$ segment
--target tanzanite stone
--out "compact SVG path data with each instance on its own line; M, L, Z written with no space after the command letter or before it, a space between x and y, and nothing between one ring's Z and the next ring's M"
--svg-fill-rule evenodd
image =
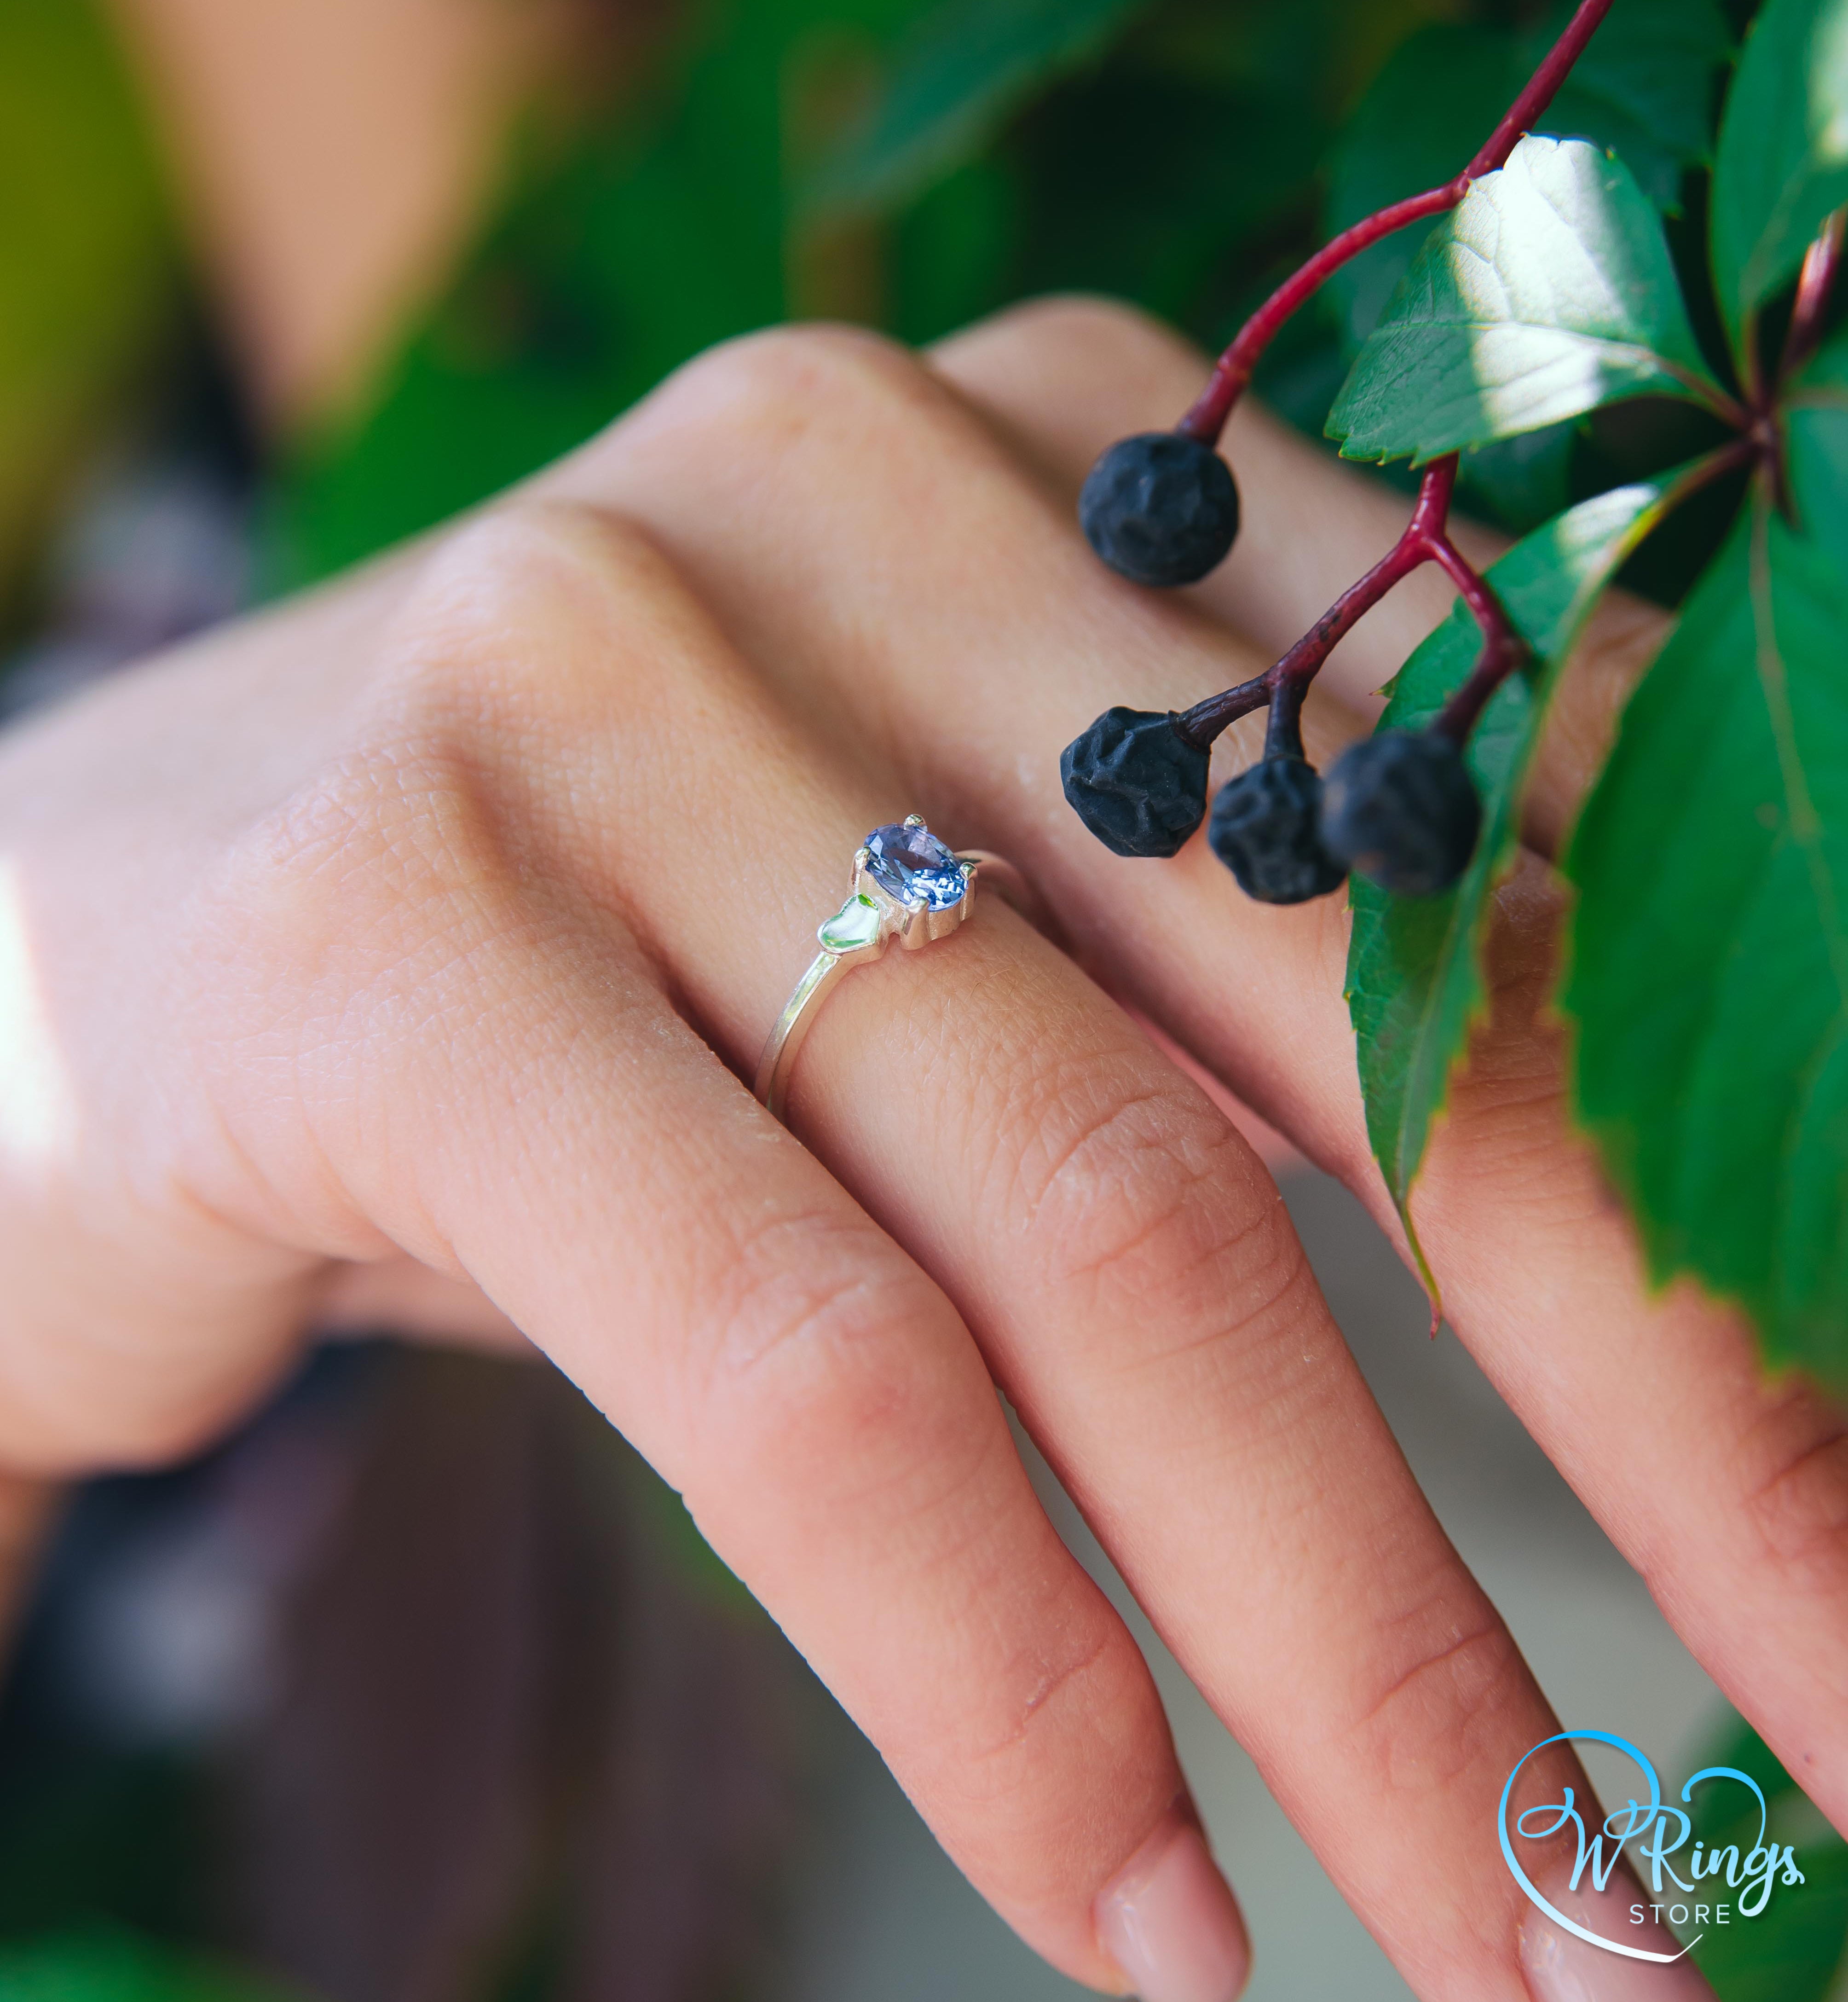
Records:
M941 910L958 903L966 894L965 880L954 853L923 825L887 825L874 830L866 839L867 875L891 896L908 905Z

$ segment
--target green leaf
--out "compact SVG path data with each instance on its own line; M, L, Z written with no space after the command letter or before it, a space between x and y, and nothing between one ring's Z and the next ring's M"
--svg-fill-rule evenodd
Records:
M893 223L889 239L887 330L915 347L927 345L998 309L1013 295L1010 282L1023 232L1023 196L1012 163L980 155L940 180Z
M1426 461L1462 447L1529 431L1627 397L1657 392L1696 399L1717 394L1691 331L1658 219L1623 166L1584 141L1529 138L1518 144L1505 169L1484 177L1431 235L1379 325L1367 340L1328 420L1348 458Z
M1829 553L1838 565L1848 570L1848 330L1827 343L1793 385L1783 404L1789 474L1798 521L1805 533Z
M1848 1845L1832 1830L1751 1728L1735 1717L1697 1760L1698 1767L1725 1767L1745 1772L1758 1783L1766 1798L1770 1839L1795 1847L1804 1884L1777 1888L1758 1919L1708 1928L1692 1955L1721 2002L1825 2002L1843 1964L1848 1940ZM1692 1834L1710 1851L1730 1843L1747 1852L1759 1833L1757 1806L1747 1788L1717 1780L1696 1788L1691 1805Z
M1799 1864L1805 1879L1801 1885L1778 1889L1760 1918L1709 1929L1691 1955L1721 2002L1826 2002L1838 1992L1835 1980L1844 1962L1844 1937L1848 1934L1848 1847L1838 1840L1815 1843L1801 1850Z
M1839 564L1756 500L1696 590L1668 646L1628 705L1616 746L1574 836L1567 867L1579 891L1564 1004L1578 1026L1573 1078L1578 1109L1631 1206L1654 1277L1691 1272L1751 1312L1768 1358L1848 1381L1848 683L1840 669L1848 594Z
M1848 0L1769 0L1749 35L1722 120L1712 192L1712 253L1719 302L1737 353L1744 358L1756 310L1795 274L1808 244L1828 214L1848 201Z
M1487 138L1497 108L1512 101L1573 11L1569 0L1524 36L1491 26L1442 24L1413 36L1393 54L1352 114L1332 162L1324 223L1330 236L1381 208L1445 182L1459 172ZM1619 0L1536 128L1548 136L1581 138L1618 153L1651 201L1666 213L1676 210L1684 169L1707 159L1711 146L1714 75L1731 48L1729 30L1714 0ZM1384 239L1333 276L1327 288L1356 349L1377 321L1428 228L1423 223Z
M1097 54L1148 4L1148 0L948 0L915 29L896 54L888 85L863 122L817 173L802 194L801 206L811 213L834 214L887 209L917 194L970 154L1033 89Z
M1346 982L1371 1146L1423 1268L1408 1202L1432 1129L1486 996L1479 958L1493 889L1512 865L1518 847L1519 797L1553 683L1605 584L1675 497L1676 474L1588 500L1519 542L1487 573L1507 612L1532 650L1532 660L1492 698L1467 747L1466 759L1484 807L1484 830L1467 872L1452 890L1431 898L1399 898L1358 877L1351 884L1353 922ZM1460 600L1449 619L1422 644L1396 678L1380 727L1417 728L1429 722L1472 670L1481 648L1480 627Z
M1504 30L1481 26L1444 24L1413 36L1396 51L1354 112L1332 159L1323 226L1330 237L1386 206L1445 183L1461 171L1487 137L1498 107L1512 100L1522 81L1518 40ZM1354 352L1377 324L1431 226L1422 221L1377 243L1331 276L1326 288Z

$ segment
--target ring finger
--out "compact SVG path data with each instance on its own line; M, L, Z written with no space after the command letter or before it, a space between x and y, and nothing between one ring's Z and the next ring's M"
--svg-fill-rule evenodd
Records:
M1233 1128L1073 964L1003 910L916 965L898 954L842 986L803 1052L793 1105L798 1128L877 1218L943 1285L983 1345L989 1365L1189 1670L1248 1744L1344 1889L1427 1997L1512 1997L1525 1993L1515 1957L1518 1895L1481 1835L1473 1803L1554 1726L1503 1625L1440 1532L1338 1336L1270 1179ZM835 827L835 870L854 842L829 792L763 759L771 724L746 708L736 738L713 732L721 705L684 666L626 720L635 777L615 776L608 848L584 866L635 882L640 927L671 964L697 1019L744 1071L799 967L765 923L741 941L730 898L702 893L714 857L775 857L775 869L750 870L753 909L779 912L793 942L841 891L807 825ZM663 825L647 780L679 751L678 811ZM589 777L549 788L567 800L597 793ZM1434 1910L1432 1878L1457 1889Z

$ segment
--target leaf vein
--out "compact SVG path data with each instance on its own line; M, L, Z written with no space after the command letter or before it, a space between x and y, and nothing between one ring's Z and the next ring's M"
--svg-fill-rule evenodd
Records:
M1822 849L1822 822L1810 793L1790 704L1787 673L1776 632L1770 563L1769 507L1762 493L1755 497L1749 562L1749 583L1755 636L1755 664L1773 734L1791 832L1804 855L1811 890L1839 1003L1848 1007L1848 940L1844 940L1833 881Z

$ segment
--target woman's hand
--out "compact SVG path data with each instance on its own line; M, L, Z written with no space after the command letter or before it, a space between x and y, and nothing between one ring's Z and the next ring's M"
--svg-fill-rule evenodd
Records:
M1068 305L1017 314L954 342L929 366L858 334L778 333L706 357L584 452L475 520L328 592L210 639L15 732L0 749L0 1246L11 1303L0 1328L0 1472L43 1476L176 1456L229 1423L277 1378L331 1297L355 1313L384 1296L489 1338L509 1322L552 1355L652 1461L871 1736L958 1862L1030 1942L1080 1979L1164 2002L1214 2002L1243 1978L1243 1929L1204 1852L1151 1680L1127 1630L1052 1533L1013 1451L995 1386L1006 1393L1171 1645L1427 2002L1700 1993L1698 1979L1538 1935L1488 1826L1507 1773L1555 1724L1505 1629L1439 1530L1338 1337L1268 1176L1239 1132L1111 998L1139 1009L1388 1216L1365 1148L1341 989L1341 900L1285 912L1248 904L1201 843L1160 867L1105 855L1059 797L1058 749L1108 703L1177 706L1254 671L1310 617L1394 532L1393 504L1251 417L1233 435L1249 526L1226 571L1184 602L1139 593L1098 567L1072 528L1069 494L1099 445L1182 407L1199 362L1125 315ZM1838 1819L1848 1811L1848 1476L1838 1421L1801 1392L1764 1384L1738 1325L1688 1296L1647 1299L1628 1234L1561 1112L1557 1036L1544 1017L1554 905L1536 868L1505 896L1494 1010L1420 1194L1422 1229L1459 1329L1717 1676ZM916 810L954 843L1009 856L1055 911L1073 958L990 897L951 942L857 971L828 1004L794 1076L792 1138L743 1084L868 828ZM1556 830L1651 628L1619 613L1573 689L1534 825ZM1402 658L1415 605L1356 635L1343 671L1355 696ZM1324 700L1311 751L1364 725Z

